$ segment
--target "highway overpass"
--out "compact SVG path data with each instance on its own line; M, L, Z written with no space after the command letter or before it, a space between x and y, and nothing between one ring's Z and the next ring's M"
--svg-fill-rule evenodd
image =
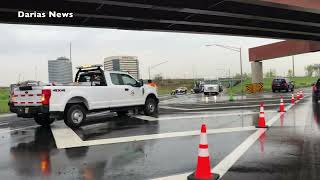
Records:
M26 1L16 0L2 0L0 3L0 23L7 23L53 25L125 29L132 30L163 31L168 32L175 32L219 34L249 36L288 39L320 40L320 4L315 0L304 1L282 0L57 0L53 1L47 0L30 0ZM50 11L65 12L70 12L74 14L74 18L18 18L17 13L19 10L27 12L46 12Z

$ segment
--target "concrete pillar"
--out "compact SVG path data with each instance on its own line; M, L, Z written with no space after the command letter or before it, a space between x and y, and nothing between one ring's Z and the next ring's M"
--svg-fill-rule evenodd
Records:
M252 79L252 83L263 83L263 69L262 62L252 62L251 65Z

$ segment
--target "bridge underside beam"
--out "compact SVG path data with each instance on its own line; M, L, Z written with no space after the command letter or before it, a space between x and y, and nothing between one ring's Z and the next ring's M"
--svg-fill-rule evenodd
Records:
M255 61L259 61L277 58L295 55L307 53L320 51L320 42L310 41L290 40L286 40L288 41L283 41L252 48L249 49L249 61L253 62Z
M287 39L320 40L320 12L316 9L308 9L304 7L285 5L264 0L177 0L72 0L61 0L57 1L41 0L30 0L26 1L16 0L2 0L0 3L0 22L5 23L33 24L48 25L76 26L87 27L111 28L137 30L161 31L176 32L218 34L250 36L267 37ZM17 18L17 10L28 12L42 12L54 11L61 12L70 12L74 13L74 18L52 18L48 17L40 18Z

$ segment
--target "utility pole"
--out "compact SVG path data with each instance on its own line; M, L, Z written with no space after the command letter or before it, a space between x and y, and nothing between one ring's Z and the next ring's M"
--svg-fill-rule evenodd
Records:
M194 86L196 83L195 74L194 67L193 65L192 68L193 78Z
M71 56L72 52L72 43L70 41L70 48L69 46L70 50L69 48L70 52L69 51L70 55L69 53L70 60L71 62L72 54Z
M238 52L240 55L240 71L241 79L240 77L241 81L241 99L243 100L244 91L243 90L243 77L242 62L242 48L240 47L236 47L228 46L217 44L210 44L206 45L207 47L211 46L215 46L231 50L232 51Z
M240 66L241 80L241 92L242 96L241 97L243 101L243 77L242 62L242 48L241 47L239 48L240 54Z
M21 77L21 73L19 73L18 78L18 83L20 83Z
M165 61L163 62L162 62L158 64L151 66L148 67L149 79L150 81L151 79L151 69L152 69L163 64L167 63L169 61Z
M35 79L37 82L37 66L35 66Z
M292 62L293 74L292 74L294 78L295 76L295 69L294 58L294 54L292 57Z
M231 72L229 67L229 75L228 73L229 79L229 87L231 90L232 93L232 87L233 85L231 77Z

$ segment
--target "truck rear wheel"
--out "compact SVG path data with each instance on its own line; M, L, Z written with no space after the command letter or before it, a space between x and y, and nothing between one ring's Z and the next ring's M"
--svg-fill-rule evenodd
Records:
M157 112L158 104L155 98L150 97L148 98L147 99L145 103L144 110L144 114L148 116L154 115Z
M82 123L86 120L86 112L85 108L82 105L76 104L70 106L69 107L67 110L66 109L64 121L66 125L72 128L76 128L80 127Z
M49 125L53 123L55 119L54 118L50 118L49 115L50 114L40 114L42 115L38 115L34 117L35 122L40 125L43 126L51 126Z

